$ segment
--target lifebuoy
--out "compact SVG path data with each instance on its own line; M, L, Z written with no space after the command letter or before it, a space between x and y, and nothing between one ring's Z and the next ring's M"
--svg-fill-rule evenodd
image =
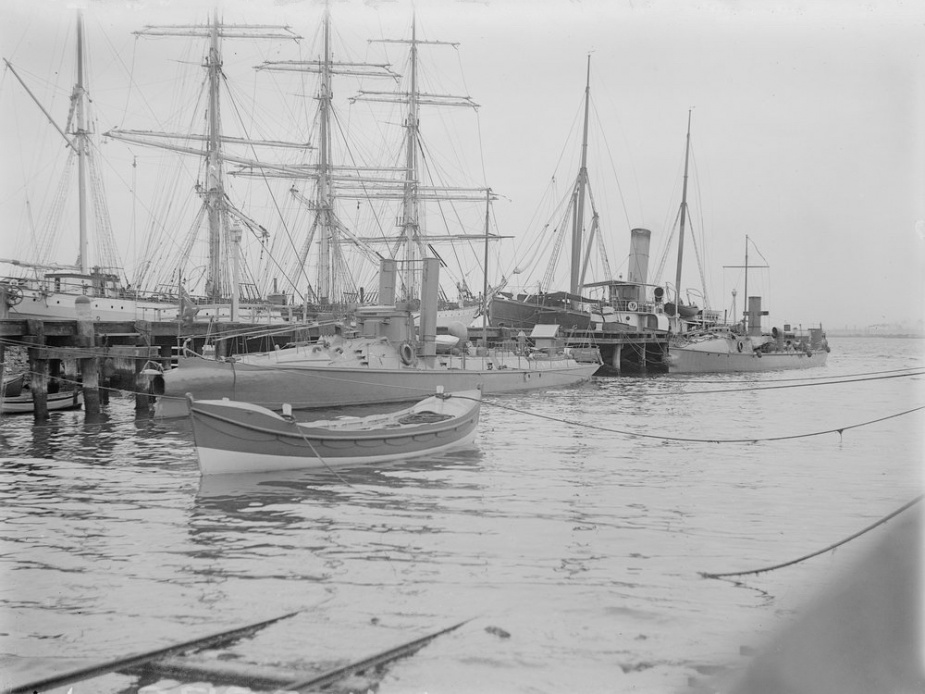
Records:
M738 342L737 340L737 351L741 353L743 351L744 345L743 341L739 340Z
M636 311L638 308L637 302L631 301L627 303L627 309L630 311Z
M411 365L414 360L414 350L411 344L407 342L403 342L399 348L399 354L402 361L405 365Z

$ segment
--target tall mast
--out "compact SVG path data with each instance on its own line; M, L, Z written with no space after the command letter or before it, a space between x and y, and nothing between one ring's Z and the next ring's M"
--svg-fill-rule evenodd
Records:
M237 235L228 231L227 219L229 211L224 188L224 166L227 160L252 165L254 161L228 155L223 152L223 142L251 142L237 138L227 138L222 135L220 88L223 79L221 45L223 39L232 38L273 39L296 39L301 38L284 26L262 25L226 25L219 20L218 11L214 10L210 21L205 24L159 26L145 26L142 30L134 32L136 36L169 37L194 37L208 39L208 52L203 64L207 74L208 93L207 132L201 135L185 133L181 134L113 129L105 134L115 139L203 157L205 164L204 190L200 191L208 219L208 239L209 257L205 288L208 299L218 301L238 291L239 287L232 277L235 268L231 266L238 249L231 248ZM205 144L205 151L196 148L167 141L159 141L158 138L201 141ZM288 143L270 142L268 146L286 146Z
M407 108L403 126L405 130L404 149L404 176L400 193L401 211L398 221L401 231L393 242L396 256L400 249L405 261L404 278L405 298L416 297L419 289L416 266L425 253L425 249L430 242L441 240L456 240L450 237L426 236L421 232L420 215L420 200L481 200L485 194L485 189L476 189L422 185L418 149L421 145L419 112L422 105L479 107L470 97L421 92L418 73L419 47L423 45L445 45L457 47L458 43L442 41L417 39L416 18L412 19L412 35L410 39L378 39L374 42L408 44L410 53L410 71L408 89L402 93L385 93L362 90L352 100L371 101L404 104ZM392 198L392 193L388 190L376 197ZM464 235L455 238L473 238Z
M685 225L687 214L687 193L689 162L690 138L691 116L692 111L689 109L688 125L686 139L684 172L683 176L682 199L680 213L680 225L679 230L678 253L675 288L676 290L676 303L680 307L681 299L681 281Z
M418 169L417 146L419 131L419 97L417 77L418 48L416 34L416 17L412 18L412 35L410 43L410 97L408 101L408 111L405 124L406 134L406 144L405 163L406 169L401 219L405 258L405 290L410 298L417 296L417 286L414 262L423 255L418 214Z
M482 303L481 307L482 315L482 334L483 344L487 345L487 334L488 312L489 295L488 294L489 284L488 279L489 245L490 211L491 201L491 190L489 187L486 191L485 230L484 257L483 262L483 282Z
M588 175L587 168L588 135L590 88L590 54L587 61L587 72L585 96L585 103L581 159L573 218L571 257L570 292L575 295L580 293L582 230L586 188Z
M320 304L328 304L334 295L333 278L331 263L331 245L333 241L333 198L331 186L330 137L329 127L330 123L330 112L332 97L331 78L330 15L328 4L325 5L323 35L324 49L321 73L321 89L319 97L320 127L319 176L317 190L317 199L318 207L323 218L320 227L321 234L319 246L319 272L317 292Z
M314 199L309 202L296 192L292 194L314 210L314 219L311 227L318 235L318 272L314 292L316 300L324 305L345 298L337 296L339 280L334 269L340 257L339 244L345 231L335 211L337 184L343 187L347 182L343 172L334 162L331 121L334 116L333 99L333 76L376 77L398 78L385 64L357 63L334 61L331 37L331 19L329 3L325 2L323 25L323 55L318 60L300 61L266 61L257 67L258 70L302 72L320 75L320 86L317 98L319 105L317 113L319 124L318 159L313 165L294 170L284 166L275 170L262 168L261 175L312 179L316 181ZM310 248L305 246L299 258L299 274L305 275L305 261ZM363 184L362 180L354 176L351 182ZM359 170L348 168L351 172Z
M89 274L89 247L87 227L87 203L86 199L87 173L88 136L86 128L85 99L84 72L84 32L82 11L78 10L77 27L77 77L74 93L77 121L77 130L76 134L78 161L78 194L79 216L79 257L80 273Z
M209 299L217 302L224 294L221 280L222 260L221 252L224 221L224 193L222 176L223 166L221 143L220 94L220 84L222 65L220 49L218 12L214 9L210 32L210 46L205 65L208 74L209 92L208 121L208 140L206 158L206 200L209 228L209 271L206 284Z
M744 287L744 316L746 327L748 326L749 310L748 278L748 244L749 238L746 234L745 243Z

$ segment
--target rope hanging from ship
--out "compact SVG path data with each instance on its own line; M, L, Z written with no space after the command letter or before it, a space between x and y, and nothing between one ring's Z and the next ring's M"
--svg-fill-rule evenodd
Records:
M702 578L719 579L764 573L791 566L815 557L833 550L863 535L881 525L920 502L925 496L920 494L912 500L870 525L848 537L819 550L792 560L774 565L752 570L718 573L698 572Z

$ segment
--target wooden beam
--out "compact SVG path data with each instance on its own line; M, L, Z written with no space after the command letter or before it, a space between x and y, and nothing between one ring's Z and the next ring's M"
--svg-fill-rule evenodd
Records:
M134 668L152 660L188 651L221 646L245 637L276 622L296 615L300 611L296 611L270 619L146 652L134 655L120 657L112 660L88 666L79 667L62 673L25 683L13 684L9 694L30 694L34 691L42 691L93 678L113 672L117 672Z

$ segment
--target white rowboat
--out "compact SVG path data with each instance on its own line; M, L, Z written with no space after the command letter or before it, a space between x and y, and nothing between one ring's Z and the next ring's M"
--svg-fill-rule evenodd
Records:
M201 475L271 472L284 470L328 468L393 461L438 453L472 445L480 413L481 389L447 394L439 392L409 408L393 413L301 423L288 414L280 415L264 407L244 402L225 400L197 400L188 395L188 403Z

